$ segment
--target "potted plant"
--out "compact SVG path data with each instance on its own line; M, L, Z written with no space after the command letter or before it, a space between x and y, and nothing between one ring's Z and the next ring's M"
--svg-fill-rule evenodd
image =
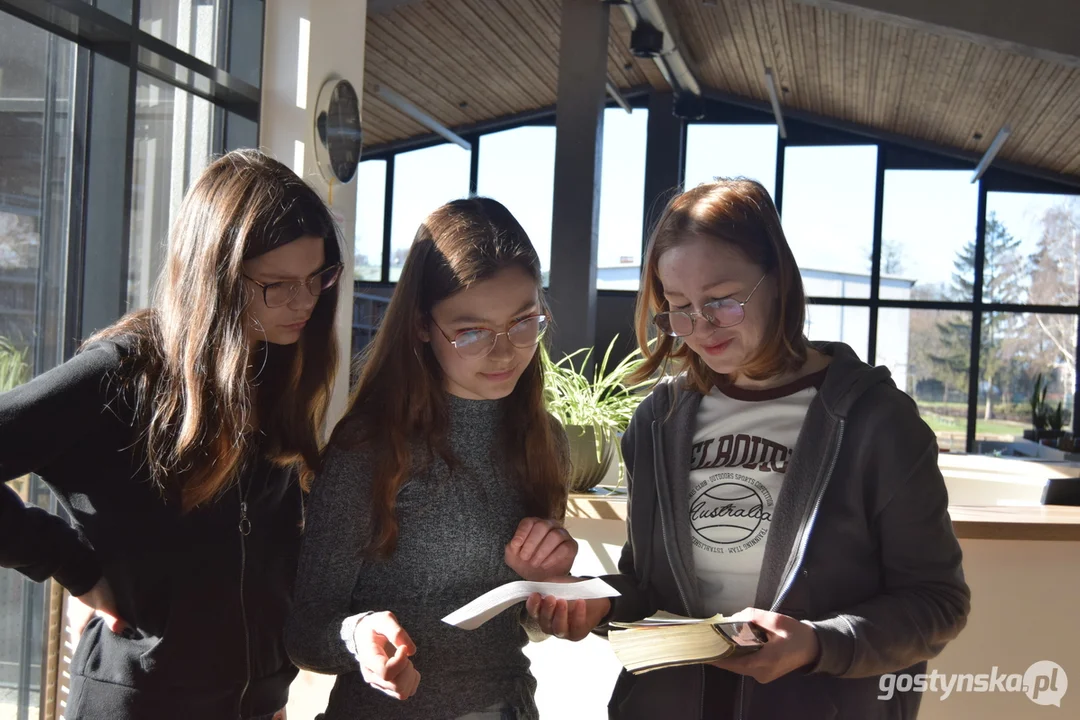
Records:
M1050 429L1048 431L1044 431L1042 440L1043 444L1056 448L1063 433L1063 428L1065 420L1065 414L1062 402L1059 401L1055 409L1045 413L1047 423Z
M6 337L0 336L0 393L10 390L30 380L30 366L27 360L28 350L20 350ZM12 481L15 490L25 502L27 493L26 475Z
M0 392L5 392L28 381L30 374L30 368L27 360L28 350L18 350L10 340L0 335Z
M619 437L628 425L634 411L641 400L641 392L652 384L651 380L630 384L626 379L639 368L643 360L640 350L634 351L609 370L608 366L618 336L609 345L601 361L594 369L590 377L587 372L594 349L584 348L567 355L558 361L553 361L547 351L541 347L543 369L545 374L545 397L548 409L562 424L569 440L572 468L570 488L574 492L584 492L596 486L608 472L612 459L618 457L620 464L619 483L622 478L621 453L619 447Z
M1046 430L1048 422L1047 411L1045 401L1048 382L1044 382L1043 373L1038 373L1035 378L1033 389L1029 401L1032 417L1032 430L1024 430L1024 438L1037 442L1041 439Z

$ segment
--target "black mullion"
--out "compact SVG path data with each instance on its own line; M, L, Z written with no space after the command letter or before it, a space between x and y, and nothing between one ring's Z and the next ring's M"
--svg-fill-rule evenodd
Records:
M231 71L230 56L233 7L233 0L222 0L217 9L217 25L219 29L215 63ZM217 155L231 149L226 147L228 135L229 113L216 104L213 107L211 140L211 156Z
M54 0L0 0L0 10L66 40L82 45L119 62L126 62L126 52L133 30L130 24L85 2L75 2L59 3Z
M224 106L228 109L258 123L259 89L221 69L139 29L139 15L133 12L130 24L88 3L75 0L0 0L0 9L50 32L125 64L138 64L143 72ZM182 82L161 63L169 64L206 78L212 87L209 93L191 82ZM148 54L147 62L140 62L137 52L133 57L128 51L131 44ZM133 8L138 8L140 3L133 0Z
M253 122L259 123L259 102L244 95L232 91L225 85L213 82L209 91L197 86L194 82L181 82L176 79L175 74L149 63L140 62L135 59L134 61L139 71L172 87L179 88L192 95L208 101ZM145 48L135 45L136 52ZM193 73L199 72L185 68ZM124 64L130 62L124 59ZM178 67L185 67L177 63Z
M975 309L975 304L970 302L934 301L887 299L878 299L878 307L917 310L937 310L971 312ZM1080 315L1080 310L1074 305L1061 306L1029 305L1006 303L981 303L981 309L985 312L1005 312L1035 314L1068 315ZM826 296L812 296L807 298L807 303L829 306L871 307L871 300L866 298L831 297Z
M126 133L126 153L123 184L123 212L122 225L123 231L120 238L120 259L119 308L127 309L131 230L131 217L133 201L133 186L135 150L137 95L137 87L139 70L138 63L138 44L133 42L130 47L129 70L129 94L127 100L128 111ZM136 23L141 16L141 0L132 0L132 12Z
M1011 303L982 303L981 307L984 311L995 312L1033 313L1042 314L1077 314L1077 306L1065 306L1029 305Z
M85 261L87 199L85 192L89 175L89 130L92 89L94 54L84 47L77 46L76 67L72 108L74 114L73 129L70 215L69 220L66 292L64 315L64 333L62 354L65 360L73 356L82 336L82 325Z
M476 197L478 190L479 148L481 136L477 135L468 138L471 147L470 164L469 197Z
M689 122L684 119L680 119L680 129L679 127L680 136L678 166L678 188L680 192L685 190L685 168ZM648 242L643 237L643 254L644 252L644 245Z
M219 29L215 60L214 64L224 68L231 73L230 53L232 34L233 0L220 0L217 10L217 25Z
M166 41L156 37L136 27L132 29L133 41L150 56L149 60L159 60L182 68L193 74L200 75L213 85L246 100L257 103L260 98L260 89L214 65L206 62ZM152 68L156 66L153 62L143 63ZM172 82L176 84L182 84L174 78Z
M32 373L37 376L53 365L53 355L46 350L55 340L48 331L48 317L53 308L49 297L51 288L50 277L54 269L55 237L51 199L53 183L56 134L56 105L57 43L62 40L53 35L47 37L42 114L41 165L39 177L40 196L38 233L39 245L34 326ZM18 646L16 713L17 720L28 720L32 679L35 610L40 610L48 618L48 608L43 606L43 588L24 576L21 609L22 631ZM28 498L31 504L38 505L41 482L35 473L28 478ZM39 658L39 688L44 690L48 669L46 646L43 657Z
M831 306L870 307L870 300L863 298L849 298L821 296L807 297L807 303L816 305Z
M44 323L51 309L49 276L52 270L53 238L54 234L50 198L52 194L54 164L56 120L56 79L57 65L55 36L46 36L47 40L42 125L41 166L39 177L40 197L40 214L38 226L39 245L37 279L35 304L36 308L34 348L33 375L38 375L53 366L53 356L46 350L53 340Z
M985 258L985 245L987 192L985 184L980 180L977 209L976 249L974 262L973 301L969 366L968 421L966 437L966 451L972 454L975 450L976 427L978 416L978 387L980 371L981 341L981 318L984 311L982 301L983 269ZM987 390L992 393L992 387Z
M392 222L395 155L391 155L386 160L385 190L382 252L380 277L382 283L390 283L389 275L391 248L391 230Z
M884 149L878 144L877 155L874 221L872 243L870 301L868 331L867 362L873 366L876 361L876 347L879 311L882 244L883 206L886 162Z
M255 147L261 147L261 142L262 138L261 131L261 109L262 87L265 56L266 20L266 10L264 1L261 16L261 23L259 29L259 35L260 39L259 44L259 82L260 100L259 113L260 117L256 119L256 142Z
M1072 430L1074 438L1080 435L1080 407L1077 406L1080 404L1080 372L1074 371L1074 404ZM1076 341L1077 354L1080 354L1080 317L1078 317L1077 330L1077 343ZM1080 310L1080 305L1077 309Z
M787 144L786 140L781 137L778 128L777 135L777 146L774 191L774 203L778 213L782 218L783 192L783 181L785 162L785 157Z

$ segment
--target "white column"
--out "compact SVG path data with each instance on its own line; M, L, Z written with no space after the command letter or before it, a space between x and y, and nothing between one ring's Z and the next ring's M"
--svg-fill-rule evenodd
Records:
M315 161L313 109L320 89L328 79L336 77L348 80L362 98L367 0L266 0L260 129L260 146L294 169L326 199L330 196L330 188L318 171ZM342 254L344 264L337 322L340 357L338 378L330 409L329 430L344 411L347 400L351 348L354 259L353 245L356 223L356 178L347 185L333 184L332 207L345 243Z

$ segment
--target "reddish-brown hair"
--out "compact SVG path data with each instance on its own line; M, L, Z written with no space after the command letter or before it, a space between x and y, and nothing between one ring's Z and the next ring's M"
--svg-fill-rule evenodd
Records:
M486 197L453 201L435 210L419 228L378 332L361 359L361 372L347 413L336 429L329 446L345 449L367 448L373 458L373 535L367 550L372 556L385 557L393 553L397 541L398 525L395 510L397 494L411 472L415 444L427 449L429 460L438 455L452 467L457 463L447 441L448 412L443 372L428 343L422 342L417 331L430 322L431 309L439 302L509 267L523 268L534 280L542 308L544 303L540 261L524 229L503 205ZM508 464L509 479L519 487L528 515L562 519L567 497L567 451L558 424L545 410L542 361L538 351L505 401L498 443Z
M760 380L800 368L807 358L807 342L804 336L805 296L798 268L781 226L774 203L762 185L754 180L740 179L723 179L700 185L677 196L669 202L654 228L646 250L643 276L635 314L635 329L645 360L636 376L644 380L660 369L686 373L690 387L706 394L717 382L725 382L729 378L719 377L684 343L662 334L650 345L651 339L656 336L653 319L657 313L669 310L658 272L659 259L667 250L691 238L705 238L730 244L759 266L774 282L777 296L763 343L741 372L747 378Z

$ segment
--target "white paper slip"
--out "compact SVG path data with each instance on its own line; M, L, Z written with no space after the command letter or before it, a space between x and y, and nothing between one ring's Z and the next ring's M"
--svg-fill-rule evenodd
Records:
M485 593L442 619L444 622L466 630L474 630L509 607L528 598L533 592L566 600L585 599L594 599L618 596L619 592L598 577L590 580L574 583L515 581L503 585Z

